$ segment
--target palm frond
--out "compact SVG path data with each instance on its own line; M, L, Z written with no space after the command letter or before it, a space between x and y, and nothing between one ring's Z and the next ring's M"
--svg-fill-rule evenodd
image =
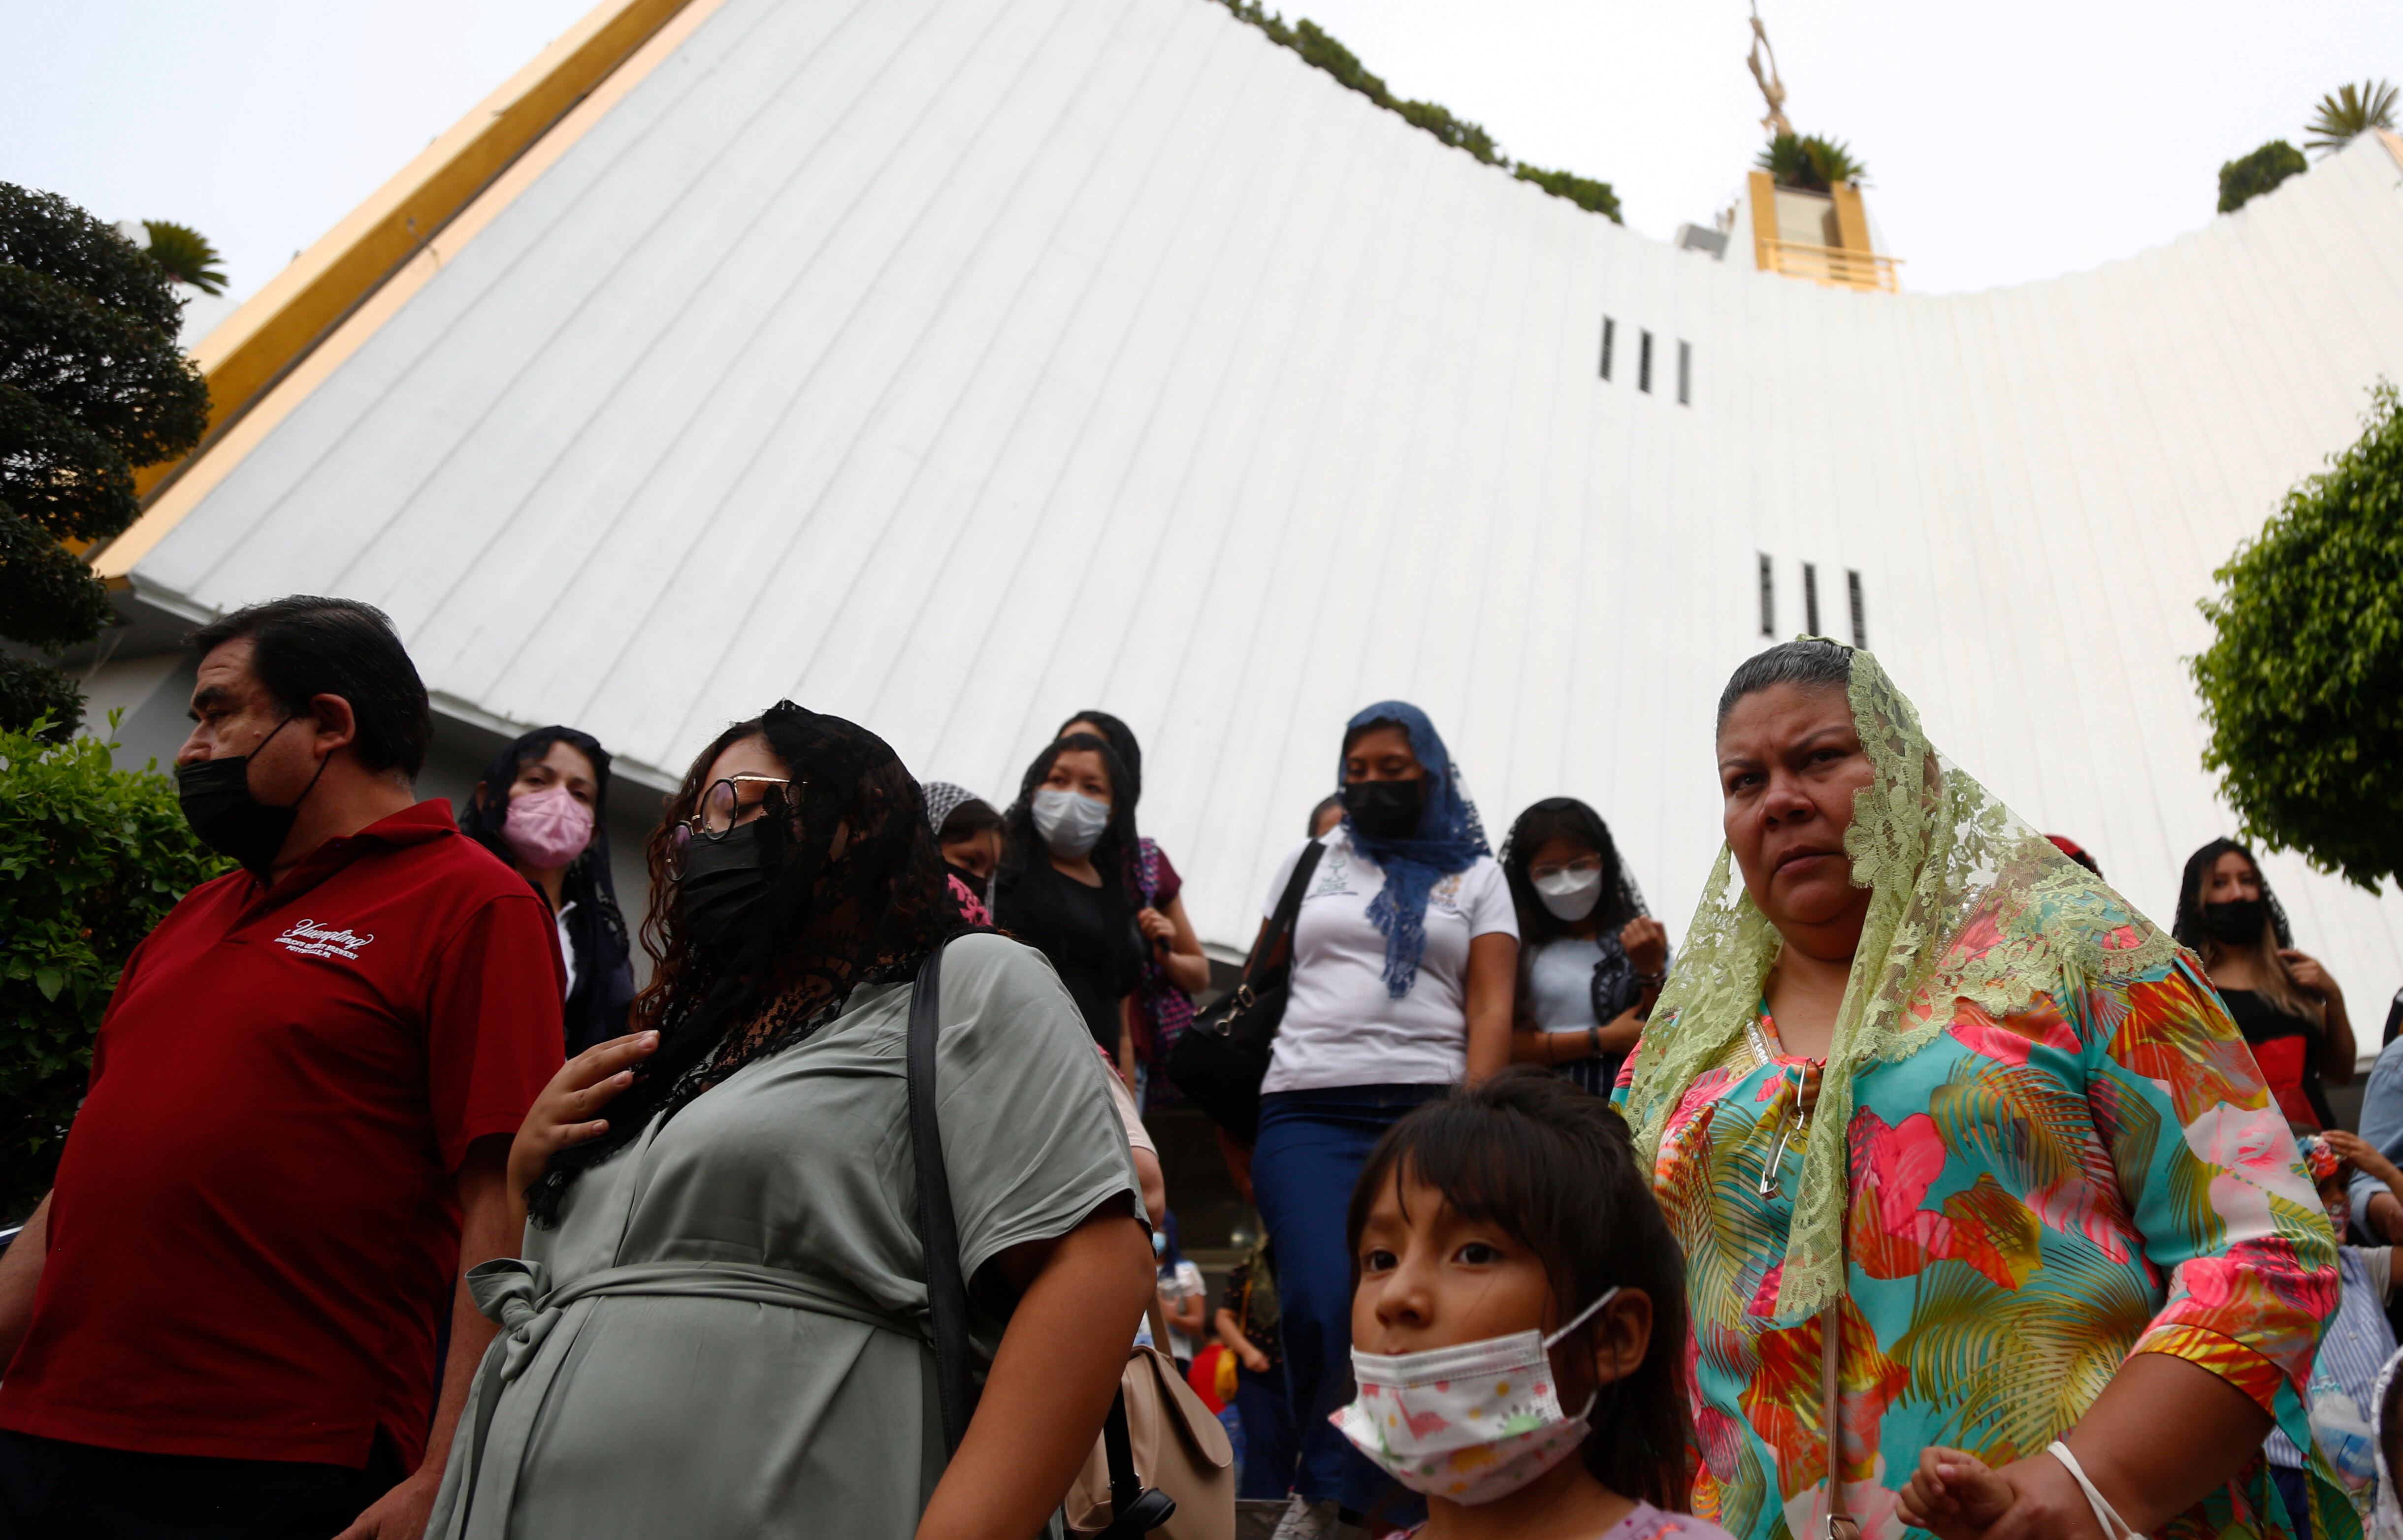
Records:
M1854 156L1845 142L1820 135L1799 135L1786 131L1775 134L1756 159L1756 167L1769 172L1776 185L1825 194L1838 183L1866 184L1867 166Z
M1822 178L1829 184L1845 183L1866 185L1868 178L1867 166L1851 151L1847 142L1813 134L1804 140Z
M2341 147L2358 135L2374 129L2394 131L2397 94L2396 87L2383 80L2370 80L2357 86L2348 83L2323 98L2307 125L2306 149L2325 155Z
M1778 186L1822 192L1828 190L1799 135L1789 132L1777 133L1758 155L1755 165L1771 173L1773 182Z
M174 278L212 296L221 294L226 286L226 275L219 264L222 257L205 237L190 227L165 221L144 221L149 239L147 254Z

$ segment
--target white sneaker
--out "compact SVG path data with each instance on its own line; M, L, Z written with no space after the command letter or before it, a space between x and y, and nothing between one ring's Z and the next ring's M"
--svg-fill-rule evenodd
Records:
M1297 1491L1290 1496L1287 1507L1271 1534L1271 1540L1332 1540L1338 1524L1338 1505L1332 1500L1312 1504Z

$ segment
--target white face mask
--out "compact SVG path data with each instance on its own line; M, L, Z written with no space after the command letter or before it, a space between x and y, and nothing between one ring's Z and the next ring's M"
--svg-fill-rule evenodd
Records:
M1600 897L1603 873L1598 866L1567 868L1532 880L1541 902L1555 918L1568 923L1581 921L1594 909Z
M1082 857L1091 850L1107 828L1111 811L1109 802L1061 788L1047 787L1035 792L1030 809L1034 825L1052 853L1067 860Z
M1399 1483L1418 1492L1469 1505L1494 1501L1524 1487L1577 1450L1588 1434L1594 1395L1575 1417L1563 1414L1548 1351L1620 1292L1614 1286L1549 1338L1535 1330L1408 1354L1385 1355L1352 1352L1358 1395L1330 1419L1353 1444Z

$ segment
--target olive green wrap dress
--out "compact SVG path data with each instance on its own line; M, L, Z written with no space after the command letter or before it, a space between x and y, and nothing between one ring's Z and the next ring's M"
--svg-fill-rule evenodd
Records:
M847 1540L909 1540L943 1465L907 1105L904 1051L910 989L906 984L859 991L843 1014L799 1044L748 1064L573 1186L555 1230L528 1229L523 1259L484 1264L470 1280L486 1313L504 1324L472 1386L427 1533L451 1540L840 1536ZM1106 1202L1143 1212L1126 1139L1078 1010L1041 954L997 935L973 935L951 943L942 964L937 1081L944 1151L967 1277L1011 1245L1062 1236ZM972 1335L990 1356L1003 1324L972 1285Z

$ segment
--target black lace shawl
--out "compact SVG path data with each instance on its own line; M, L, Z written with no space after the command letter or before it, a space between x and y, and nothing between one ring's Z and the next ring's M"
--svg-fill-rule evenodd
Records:
M653 899L644 942L659 961L653 981L635 1005L634 1027L658 1029L661 1046L605 1113L611 1128L599 1139L562 1150L527 1195L530 1214L538 1224L555 1224L561 1200L579 1173L607 1159L657 1117L671 1117L746 1064L801 1040L840 1014L856 988L913 978L920 961L949 936L967 928L951 894L918 784L881 738L855 724L782 701L757 720L729 728L695 761L652 842ZM689 936L678 933L666 856L675 825L696 806L715 758L729 743L761 736L795 780L783 813L763 820L776 884L731 935ZM838 829L847 829L847 842L833 853Z

